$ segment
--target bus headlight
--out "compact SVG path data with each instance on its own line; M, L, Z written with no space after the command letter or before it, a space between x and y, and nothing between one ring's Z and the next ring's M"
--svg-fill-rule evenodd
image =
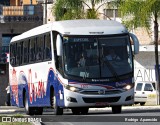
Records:
M131 90L129 89L133 88L134 84L128 84L122 88L125 90Z
M63 87L73 92L78 92L82 90L82 89L77 87L66 85Z

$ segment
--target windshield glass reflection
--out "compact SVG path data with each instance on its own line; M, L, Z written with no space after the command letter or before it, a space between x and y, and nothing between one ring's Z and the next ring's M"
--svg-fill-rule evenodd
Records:
M71 37L65 37L64 40L64 60L65 72L68 76L69 75L86 78L106 78L117 77L117 76L126 74L132 72L132 56L131 49L128 36L114 37L96 37L98 38L92 37L85 38L81 37L73 36Z

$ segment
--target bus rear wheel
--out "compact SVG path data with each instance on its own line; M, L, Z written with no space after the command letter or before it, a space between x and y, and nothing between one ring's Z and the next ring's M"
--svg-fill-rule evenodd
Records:
M55 94L52 96L52 108L54 108L54 114L57 115L63 115L63 108L60 108L57 104L57 100Z
M122 106L112 106L112 113L116 114L121 113L122 109Z

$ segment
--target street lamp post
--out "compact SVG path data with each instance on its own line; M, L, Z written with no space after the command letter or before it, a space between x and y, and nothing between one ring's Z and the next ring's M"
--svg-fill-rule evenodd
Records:
M44 3L43 8L43 24L46 24L47 22L47 0L44 0L44 1L43 5Z
M53 0L38 0L37 1L39 4L43 4L43 24L46 24L47 22L47 4L53 4Z

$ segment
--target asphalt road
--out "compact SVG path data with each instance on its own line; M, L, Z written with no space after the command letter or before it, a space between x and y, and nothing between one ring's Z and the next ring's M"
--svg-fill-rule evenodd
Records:
M72 115L72 113L70 110L65 112L63 116L56 116L52 113L54 112L44 112L42 118L42 124L45 125L159 125L160 123L160 106L126 106L128 107L123 107L122 112L121 114L112 114L111 109L111 108L94 109L90 109L88 115L81 115L75 116L77 115Z
M64 111L64 115L60 116L55 116L53 112L53 109L44 109L43 115L41 116L29 116L27 117L37 118L41 119L43 125L99 125L97 124L102 125L159 125L160 123L160 106L126 106L122 108L122 113L120 114L112 114L111 109L112 108L98 108L100 109L94 108L90 109L88 115L72 115L72 113L70 110L66 110ZM24 110L24 108L8 107L0 107L0 115L10 115L15 116L13 115L20 114L24 116L25 117L26 116ZM36 123L39 125L40 125L40 123Z

